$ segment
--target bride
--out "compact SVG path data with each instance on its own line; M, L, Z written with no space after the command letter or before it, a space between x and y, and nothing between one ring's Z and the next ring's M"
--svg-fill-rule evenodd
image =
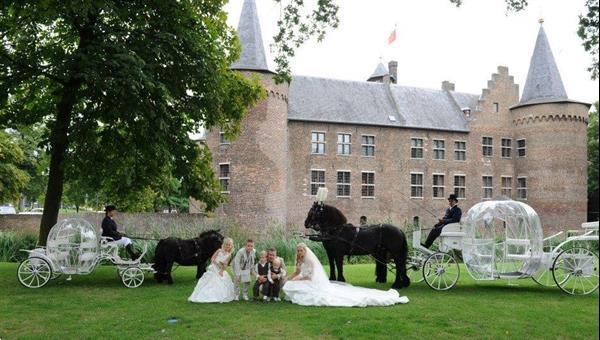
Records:
M203 303L218 302L222 303L234 300L234 285L229 275L225 270L229 262L233 249L233 240L230 238L225 238L222 247L215 252L211 259L211 263L203 276L199 279L195 288L192 294L187 300L191 302Z
M409 302L408 298L404 296L400 297L397 291L392 289L386 291L357 287L344 283L330 282L327 277L319 260L310 249L303 243L297 244L296 265L296 271L282 288L287 299L296 304L308 306L334 306L349 307L356 306L360 307L371 306L384 306Z

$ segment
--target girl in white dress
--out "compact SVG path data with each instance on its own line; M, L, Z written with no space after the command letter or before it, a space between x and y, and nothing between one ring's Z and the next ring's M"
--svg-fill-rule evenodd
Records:
M225 238L222 247L215 252L211 258L211 262L203 276L199 279L195 288L192 294L188 299L189 302L205 303L220 302L218 303L231 302L234 298L234 285L232 280L229 275L225 270L228 265L233 249L233 240L230 238Z
M397 291L392 289L386 291L359 287L355 287L349 284L338 282L330 282L319 260L314 254L304 243L300 243L297 247L296 271L292 276L285 284L282 289L285 293L286 299L296 304L308 306L334 306L347 307L384 306L408 302L408 298L404 296L400 297Z

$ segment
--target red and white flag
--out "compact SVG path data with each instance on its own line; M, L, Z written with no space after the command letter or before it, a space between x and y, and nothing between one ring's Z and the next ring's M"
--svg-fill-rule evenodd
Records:
M388 38L388 44L392 44L396 39L396 30L394 27L394 29L390 34Z

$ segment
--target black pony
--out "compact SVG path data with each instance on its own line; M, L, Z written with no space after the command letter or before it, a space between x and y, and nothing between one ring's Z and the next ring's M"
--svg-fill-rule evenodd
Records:
M336 280L335 268L337 265L337 281L345 281L343 274L343 255L372 255L376 260L376 282L385 283L387 279L387 271L386 264L389 259L393 259L396 269L396 277L392 287L396 289L410 286L410 280L406 274L406 264L408 253L408 247L406 237L402 230L392 225L386 224L372 225L358 228L346 223L347 219L337 208L321 203L315 202L309 211L304 226L320 232L317 238L312 239L322 241L328 257L330 266L330 280Z
M159 284L165 279L169 284L173 283L171 272L174 262L184 266L188 266L197 265L197 273L196 278L199 279L204 273L206 269L206 263L218 248L222 247L223 237L218 231L213 230L209 230L202 233L196 238L185 240L173 237L160 240L156 247L153 268L155 271L154 277Z

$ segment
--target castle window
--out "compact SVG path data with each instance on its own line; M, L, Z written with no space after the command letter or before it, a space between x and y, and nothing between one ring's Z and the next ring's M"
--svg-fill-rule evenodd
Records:
M423 173L418 173L412 172L410 173L411 179L411 198L423 198Z
M316 195L319 188L321 187L325 187L325 170L321 170L317 169L315 170L311 170L311 180L310 185L311 189L311 195L314 196Z
M339 133L337 136L337 154L340 155L350 155L351 153L351 134L347 134Z
M493 177L491 176L482 176L482 185L483 193L482 198L485 199L491 199L493 196Z
M455 175L454 178L454 192L458 199L465 199L466 195L466 176L464 175Z
M512 139L508 138L502 138L501 141L501 150L502 158L511 158L512 156Z
M444 180L445 175L443 174L433 174L433 183L432 187L433 191L433 198L444 198L445 194L444 193L445 189Z
M521 139L517 140L517 154L519 158L527 156L526 155L526 140L524 139Z
M454 157L456 161L466 161L466 142L464 141L455 141L454 144Z
M527 200L527 177L518 177L517 182L517 198L520 200Z
M375 152L375 136L369 135L362 135L362 156L364 156L373 157Z
M423 157L423 139L419 138L411 138L411 158L414 159L422 159Z
M505 197L511 198L512 192L512 177L508 176L502 176L501 181L502 181L501 186L501 192L502 196L507 196Z
M445 158L445 141L443 140L438 140L434 139L433 142L433 159L436 160L444 160Z
M349 171L338 171L337 174L337 197L350 197L351 189L351 172Z
M493 153L493 138L491 137L482 137L482 152L484 157L492 157Z
M226 137L224 132L219 132L219 137L220 143L221 145L225 145L230 144L230 142Z
M219 163L219 180L221 187L221 193L229 194L230 190L229 186L230 176L230 164L228 163Z
M493 104L493 112L497 113L498 111L499 113L499 103L495 102Z
M374 177L375 173L373 172L362 172L362 176L361 195L362 198L373 198L375 197L374 193L375 187Z
M311 141L312 139L311 148L311 153L314 154L325 154L325 133L323 132L312 132L312 134Z

